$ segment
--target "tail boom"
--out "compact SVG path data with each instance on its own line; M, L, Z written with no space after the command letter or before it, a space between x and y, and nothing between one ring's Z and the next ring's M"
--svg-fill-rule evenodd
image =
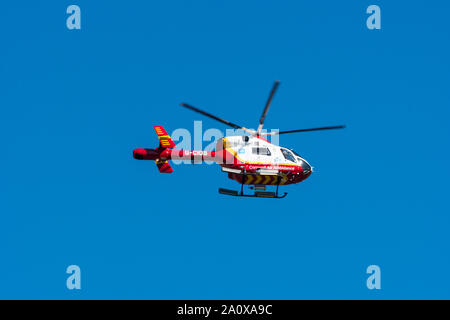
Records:
M158 147L154 149L138 148L133 151L133 158L139 160L154 160L159 170L162 173L171 173L174 171L167 160L186 160L194 162L197 161L216 161L216 151L207 151L177 150L171 150L176 147L176 145L166 131L162 126L156 126L154 127L160 143Z

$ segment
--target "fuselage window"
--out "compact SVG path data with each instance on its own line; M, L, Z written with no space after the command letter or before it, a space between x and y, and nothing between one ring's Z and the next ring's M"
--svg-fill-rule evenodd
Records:
M296 162L296 161L292 153L289 151L285 149L280 149L282 153L286 160L288 160L292 162Z
M263 148L255 147L253 148L252 149L252 153L258 155L270 156L271 154L270 150L267 148Z

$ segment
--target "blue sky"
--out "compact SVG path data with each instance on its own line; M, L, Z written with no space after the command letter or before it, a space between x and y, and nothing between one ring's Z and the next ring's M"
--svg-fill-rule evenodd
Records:
M2 46L0 53L1 158L0 245L0 298L115 299L312 299L450 298L449 217L448 190L450 57L448 15L450 7L445 1L212 1L75 1L23 1L3 3L0 15ZM317 169L310 178L300 184L283 188L290 194L284 200L232 198L217 194L218 187L239 188L216 166L178 165L170 176L159 174L153 163L131 159L133 148L158 146L152 126L161 124L170 132L178 128L193 130L193 120L203 120L203 129L227 127L179 107L179 102L188 102L237 123L255 128L272 84L277 79L282 81L266 119L267 127L285 130L346 123L346 130L288 135L280 137L281 144L295 149ZM82 290L67 291L65 269L72 264L81 266ZM373 31L366 29L366 8L373 3L381 7L382 29ZM72 3L81 7L82 30L66 29L66 7ZM381 266L381 291L366 289L366 267L373 264Z

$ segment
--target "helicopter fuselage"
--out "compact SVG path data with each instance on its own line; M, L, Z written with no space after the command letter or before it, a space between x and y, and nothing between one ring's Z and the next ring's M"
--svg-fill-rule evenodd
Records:
M299 183L307 178L312 172L312 168L307 161L289 149L272 144L264 138L255 136L230 136L221 138L216 142L216 151L190 150L173 150L170 148L165 148L161 146L155 149L136 149L134 152L134 158L142 160L154 160L158 163L164 163L169 160L180 160L196 162L201 161L212 161L217 163L221 166L223 171L228 173L228 177L242 184L253 185L283 185Z

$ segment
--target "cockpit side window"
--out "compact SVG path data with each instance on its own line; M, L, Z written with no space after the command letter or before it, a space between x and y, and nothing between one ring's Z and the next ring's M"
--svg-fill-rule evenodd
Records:
M280 149L285 159L290 161L292 162L296 162L295 158L291 152L286 149L280 148L282 149Z

